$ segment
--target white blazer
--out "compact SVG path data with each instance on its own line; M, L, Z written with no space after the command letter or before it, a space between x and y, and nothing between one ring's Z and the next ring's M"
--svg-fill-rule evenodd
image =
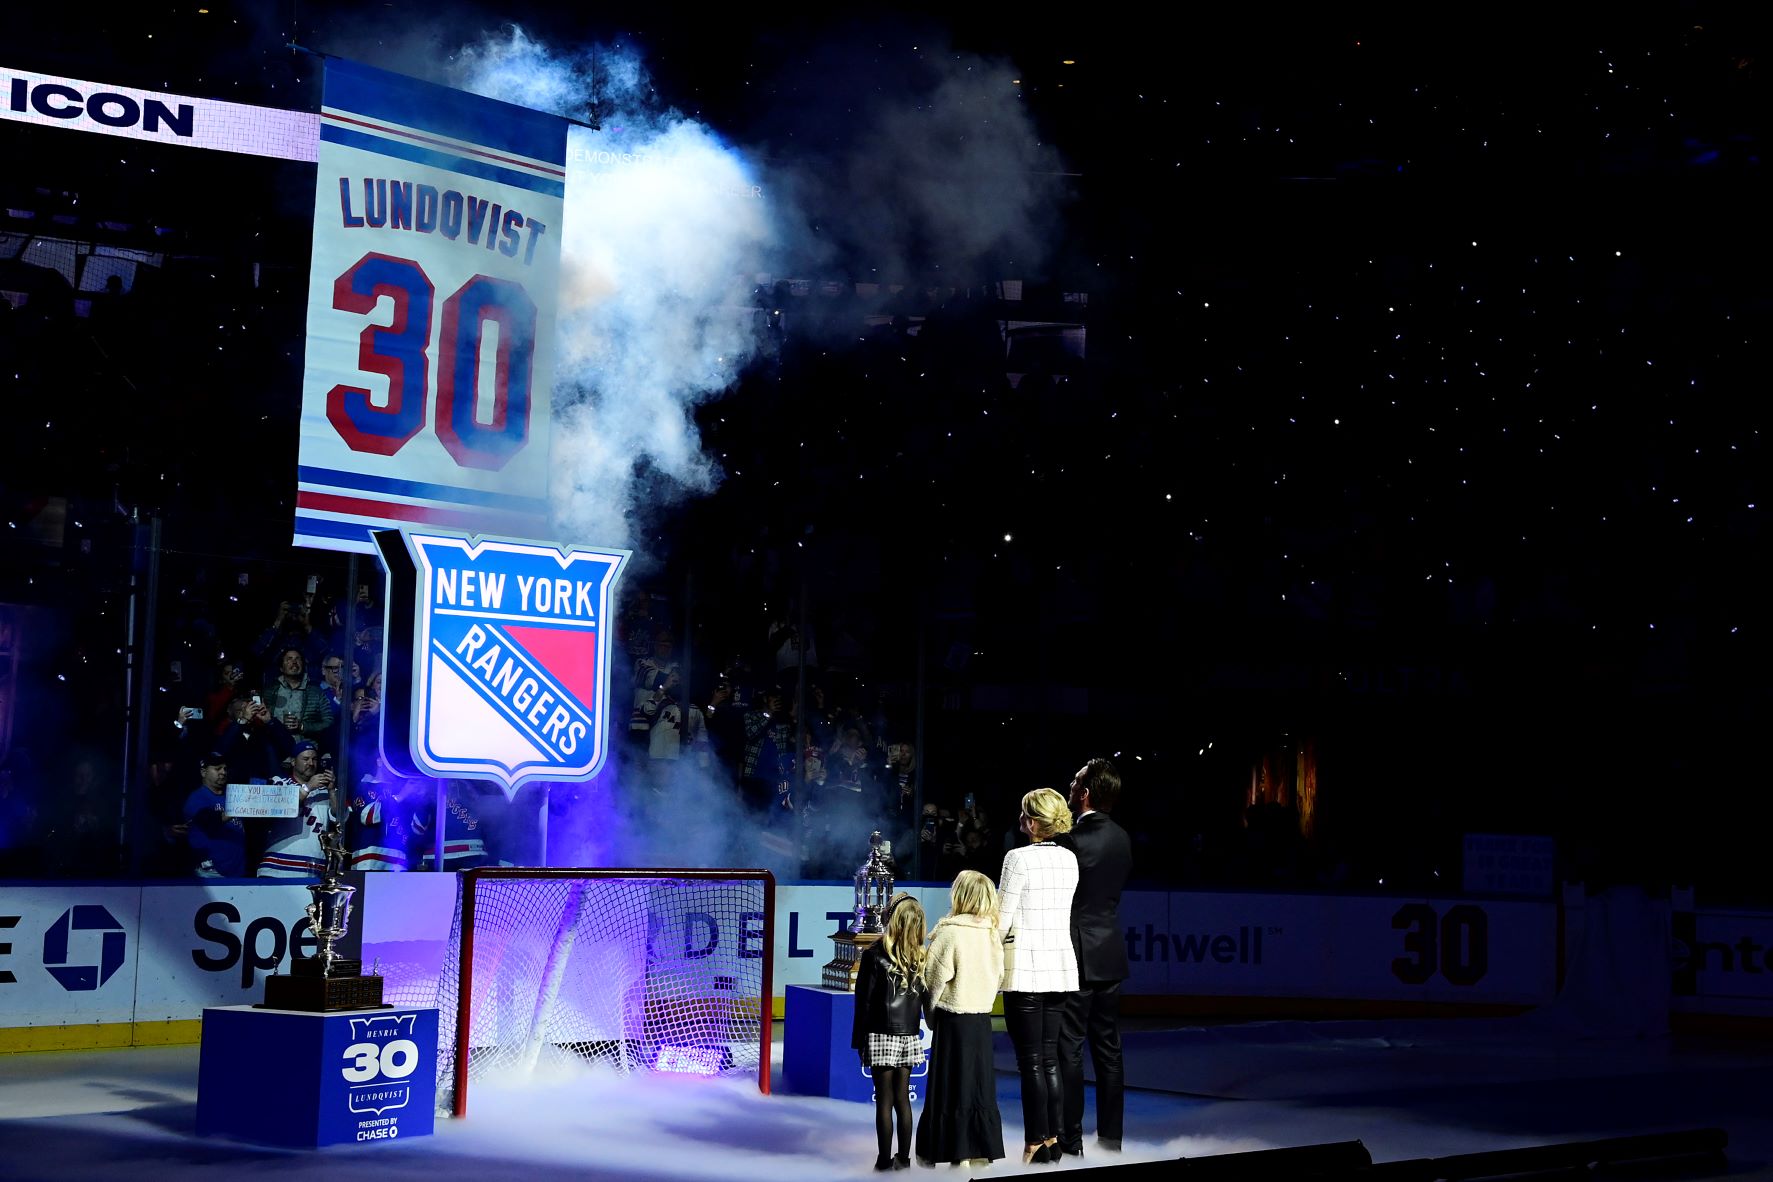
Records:
M1071 992L1079 989L1077 964L1070 929L1071 906L1079 875L1076 857L1071 851L1048 841L1011 850L1004 856L999 893L999 927L1005 938L1005 968L1000 988L1005 991L1038 992Z

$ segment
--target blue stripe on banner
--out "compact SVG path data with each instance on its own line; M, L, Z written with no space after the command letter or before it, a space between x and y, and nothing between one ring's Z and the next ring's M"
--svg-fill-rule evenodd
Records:
M295 520L295 532L298 538L306 536L343 540L362 543L370 552L374 552L374 544L370 534L371 526L360 523L344 522L298 515Z
M502 150L564 166L566 155L567 123L558 116L479 96L337 58L325 59L324 105L470 142L494 150Z
M524 497L364 474L309 466L299 466L297 475L300 482L352 490L377 492L441 502L447 505L485 507L545 516L549 510L546 499Z
M564 197L564 183L473 159L430 149L393 139L338 127L322 122L321 140L487 179L556 197Z

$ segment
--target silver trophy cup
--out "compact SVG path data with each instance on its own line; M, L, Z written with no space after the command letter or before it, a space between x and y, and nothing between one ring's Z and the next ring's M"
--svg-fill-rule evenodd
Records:
M266 979L266 1007L308 1011L324 1011L381 1007L383 979L377 975L362 975L360 959L341 957L335 945L348 933L355 887L341 881L345 850L336 818L321 831L320 842L324 856L324 872L320 881L308 887L312 899L305 910L318 946L316 956L294 958L289 975L276 974Z
M321 962L321 977L334 976L334 966L340 958L335 948L335 943L348 933L355 888L338 880L330 874L326 878L308 887L312 899L305 909L318 944L317 957Z

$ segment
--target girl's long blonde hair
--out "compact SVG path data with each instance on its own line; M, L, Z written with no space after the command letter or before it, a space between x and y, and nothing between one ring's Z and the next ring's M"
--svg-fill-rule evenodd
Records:
M910 979L921 975L927 951L924 946L926 918L921 905L909 893L899 892L890 901L881 944L888 962Z
M997 891L990 878L980 872L972 870L963 870L958 874L951 887L950 902L950 915L969 915L987 918L996 924L999 907Z

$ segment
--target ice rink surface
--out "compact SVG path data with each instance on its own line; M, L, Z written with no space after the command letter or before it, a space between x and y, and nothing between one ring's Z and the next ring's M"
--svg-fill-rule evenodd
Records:
M1699 1127L1723 1127L1730 1136L1728 1177L1773 1179L1773 1042L1697 1038L1579 1039L1548 1030L1530 1018L1398 1022L1276 1022L1128 1032L1128 1142L1119 1158L1088 1151L1084 1166L1360 1139L1379 1162ZM856 1103L756 1092L755 1081L582 1075L511 1088L477 1087L467 1120L440 1120L436 1135L404 1142L309 1151L273 1150L193 1135L199 1050L191 1047L0 1055L0 1178L15 1182L109 1179L370 1178L376 1181L515 1178L527 1182L572 1178L805 1180L873 1176L872 1111ZM999 1094L1007 1147L1020 1143L1018 1087L1006 1038L998 1036ZM999 1162L990 1174L1024 1173L1019 1163Z

